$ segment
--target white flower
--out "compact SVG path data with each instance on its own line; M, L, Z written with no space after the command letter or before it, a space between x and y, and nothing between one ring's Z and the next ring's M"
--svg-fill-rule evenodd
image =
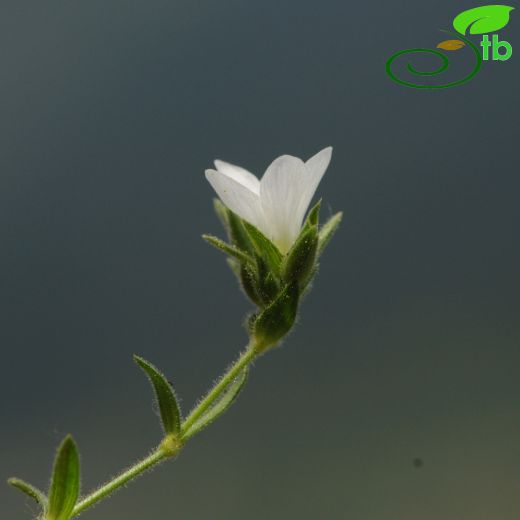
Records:
M298 158L288 155L281 156L274 160L260 181L255 175L240 167L218 160L214 162L216 170L208 169L205 173L207 179L222 201L229 209L264 233L284 253L288 251L299 234L306 212L319 183L330 163L332 148L328 146L305 162Z

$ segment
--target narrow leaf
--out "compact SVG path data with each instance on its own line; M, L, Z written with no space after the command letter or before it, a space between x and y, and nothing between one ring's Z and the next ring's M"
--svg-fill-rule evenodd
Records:
M483 34L495 32L504 27L508 24L510 17L510 12L515 8L507 5L487 5L470 9L462 12L456 16L453 22L453 26L460 34L465 35L469 28L469 34Z
M244 368L239 374L229 385L222 395L220 399L211 407L198 419L193 424L183 435L183 440L186 440L202 430L212 423L230 407L234 402L243 388L247 379L248 369Z
M179 406L173 390L170 384L163 374L153 365L139 356L134 355L134 360L143 370L148 377L154 389L158 404L163 428L165 433L177 436L180 432L181 420L181 415Z
M16 478L9 478L8 483L12 486L18 489L33 499L45 510L47 506L47 498L44 493L35 487L28 483L20 479Z
M282 255L274 243L270 240L259 230L254 226L243 220L243 224L253 244L257 254L265 258L271 269L277 274L279 274L281 262L283 257Z
M67 436L59 447L55 460L48 501L47 520L69 520L79 495L80 481L80 470L79 457L75 442L71 436Z
M325 248L336 231L341 221L343 216L343 212L338 212L329 219L323 226L320 230L318 236L318 247L317 256L319 257L322 253Z
M201 237L207 242L223 252L239 260L240 262L245 263L253 264L253 260L245 253L243 251L232 245L228 244L222 240L214 236L205 234Z

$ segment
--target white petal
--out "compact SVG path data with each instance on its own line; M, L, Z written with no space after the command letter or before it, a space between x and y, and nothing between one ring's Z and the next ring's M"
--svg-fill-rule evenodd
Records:
M298 234L303 216L300 209L302 196L305 195L307 174L305 165L301 159L287 155L278 158L269 166L260 182L260 198L268 229L268 237L276 243L282 252L286 252L291 246Z
M299 210L302 216L302 221L308 208L316 190L326 170L330 163L332 152L332 147L327 147L319 152L308 160L305 162L306 169L305 178L306 176L305 186L300 203L301 203Z
M219 160L215 160L214 163L217 170L238 182L249 189L249 190L259 194L259 181L256 176L247 170L238 166Z
M265 227L259 195L231 177L219 171L208 169L205 173L207 179L222 201L228 208L239 216L255 226L260 228Z

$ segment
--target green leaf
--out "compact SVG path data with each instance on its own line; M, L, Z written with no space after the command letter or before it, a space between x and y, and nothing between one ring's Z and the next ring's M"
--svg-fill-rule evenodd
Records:
M253 264L252 258L241 250L234 246L229 244L214 236L205 234L201 237L210 244L227 254L239 260L240 262L245 263Z
M170 434L176 436L179 434L181 425L181 415L179 406L173 390L170 384L163 374L153 365L141 357L134 355L134 360L143 370L148 377L154 389L158 404L164 431L167 435Z
M264 350L269 347L274 345L279 341L290 331L294 324L297 314L299 299L299 292L298 283L295 281L285 286L278 296L256 319L254 323L254 333L255 339L261 347L260 350Z
M310 275L313 271L316 263L316 256L318 244L318 229L316 224L312 224L301 232L288 254L284 262L283 271L284 279L288 282L297 281L302 290L309 280Z
M488 5L466 10L456 16L453 22L454 27L460 34L465 35L468 29L470 34L484 34L494 32L504 27L508 24L510 17L510 12L515 8L505 5Z
M79 457L75 442L71 436L67 436L58 449L54 464L52 479L49 494L46 520L69 520L79 495L80 483L80 470Z
M317 256L319 257L322 253L325 248L336 231L341 221L343 216L343 212L338 212L329 219L323 226L320 230L318 236L318 247Z
M269 240L263 233L254 226L243 220L243 224L254 246L256 253L263 258L265 258L269 267L275 274L279 274L283 256L282 255L274 243Z
M12 486L18 489L36 501L42 508L45 511L47 507L47 498L44 493L35 487L28 483L20 479L12 477L8 479L8 483Z
M183 440L186 440L202 430L212 423L230 407L236 399L243 388L247 379L249 369L245 368L239 374L229 385L223 393L218 401L211 406L200 418L195 421L187 431L183 434Z

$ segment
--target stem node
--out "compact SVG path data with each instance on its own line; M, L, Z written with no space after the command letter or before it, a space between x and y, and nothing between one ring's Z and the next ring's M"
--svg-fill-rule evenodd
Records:
M160 445L160 450L164 453L165 457L174 457L179 453L183 446L182 440L175 435L169 434L163 439Z

